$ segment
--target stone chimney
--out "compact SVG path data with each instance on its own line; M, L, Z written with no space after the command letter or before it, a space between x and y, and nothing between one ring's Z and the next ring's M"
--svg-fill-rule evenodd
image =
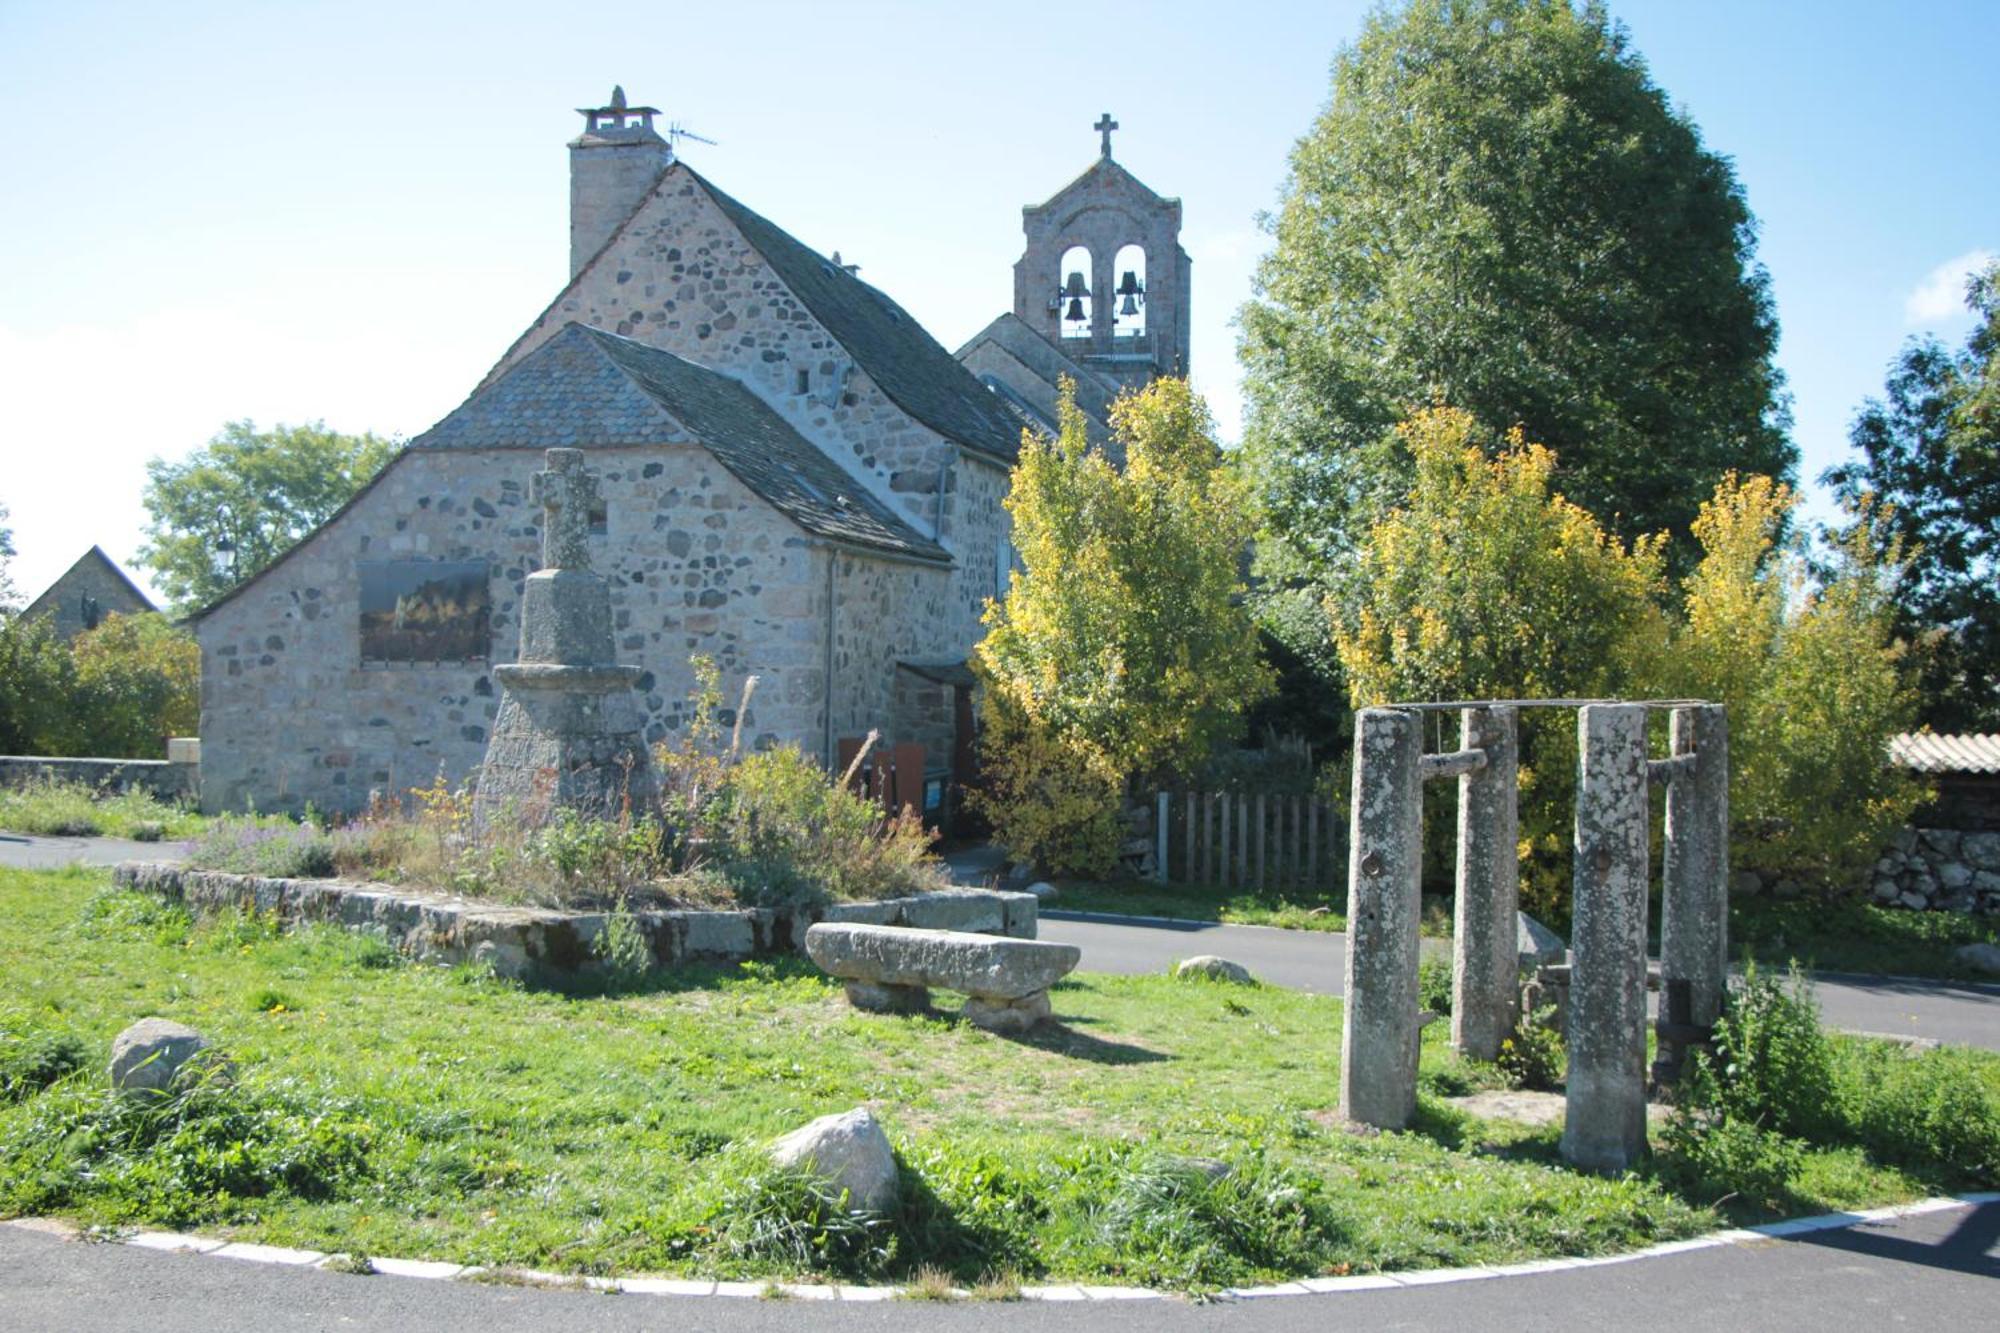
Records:
M570 277L574 277L630 216L661 172L674 160L671 144L652 127L659 110L652 107L628 107L623 87L614 87L608 106L576 109L586 120L586 130L569 144L571 168L570 238Z

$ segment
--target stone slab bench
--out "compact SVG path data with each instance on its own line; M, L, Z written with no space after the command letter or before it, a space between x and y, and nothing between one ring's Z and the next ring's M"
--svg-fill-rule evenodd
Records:
M939 930L860 924L821 923L810 926L805 935L805 951L821 969L844 982L848 999L855 1007L876 1012L921 1012L929 1007L929 990L934 987L965 993L968 998L964 1011L967 1020L989 1031L1022 1031L1050 1016L1048 988L1076 967L1081 955L1078 946Z

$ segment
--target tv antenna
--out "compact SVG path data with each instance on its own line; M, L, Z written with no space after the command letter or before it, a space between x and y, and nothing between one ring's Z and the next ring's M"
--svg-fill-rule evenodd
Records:
M686 139L712 146L719 146L717 141L685 128L679 121L672 121L668 126L667 137L673 149L678 152L681 139Z

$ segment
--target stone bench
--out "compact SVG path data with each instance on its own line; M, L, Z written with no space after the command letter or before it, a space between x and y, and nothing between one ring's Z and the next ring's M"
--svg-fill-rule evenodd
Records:
M1076 967L1081 953L1076 946L948 931L859 924L822 923L811 926L804 937L807 954L827 973L843 981L850 1004L874 1012L918 1013L929 1007L929 989L935 987L967 994L964 1016L978 1027L999 1032L1023 1031L1050 1015L1048 988Z

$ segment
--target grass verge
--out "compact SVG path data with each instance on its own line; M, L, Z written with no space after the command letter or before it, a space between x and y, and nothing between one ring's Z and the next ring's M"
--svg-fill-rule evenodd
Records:
M1975 981L2000 981L2000 977L1974 968L1955 957L1956 949L1970 943L2000 943L2000 918L1949 912L1922 912L1886 908L1869 901L1846 899L1829 903L1805 898L1789 901L1757 897L1732 903L1730 937L1732 956L1747 952L1761 962L1778 967L1795 958L1812 970L1926 977Z
M0 829L40 836L110 836L151 840L190 837L200 832L207 823L199 813L140 790L106 794L80 782L40 779L0 789Z
M1697 1233L1757 1209L1652 1169L1615 1180L1573 1173L1557 1161L1555 1131L1474 1119L1441 1099L1495 1078L1442 1050L1443 1024L1427 1029L1420 1115L1412 1132L1359 1137L1335 1125L1339 1002L1284 990L1081 974L1053 995L1061 1026L1018 1040L983 1033L946 1012L916 1019L855 1013L812 968L787 962L669 970L597 995L527 991L473 971L406 964L374 937L234 917L195 926L181 912L80 870L0 873L0 1051L28 1051L0 1109L0 1215L56 1213L103 1225L179 1227L264 1243L572 1274L659 1272L753 1279L908 1280L929 1269L968 1289L1043 1280L1148 1284L1194 1291L1283 1278L1604 1253ZM771 1167L762 1145L807 1118L869 1104L890 1129L903 1171L903 1204L888 1217L852 1212L813 1180ZM103 1090L109 1038L147 1013L184 1020L220 1041L235 1072L158 1103L119 1103ZM1958 1182L1939 1171L1881 1165L1858 1150L1802 1147L1785 1204L1828 1209L1905 1200ZM1966 1056L1989 1088L2000 1092L2000 1059Z

